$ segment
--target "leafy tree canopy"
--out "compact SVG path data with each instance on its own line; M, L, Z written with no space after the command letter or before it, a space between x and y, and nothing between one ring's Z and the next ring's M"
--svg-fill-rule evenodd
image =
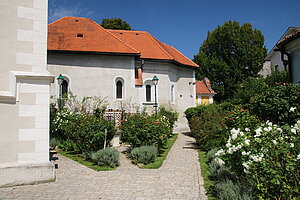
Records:
M262 69L264 59L267 54L267 50L264 44L264 37L261 31L252 28L252 24L246 23L241 26L239 22L233 21L228 21L211 32L208 32L207 39L205 40L200 48L199 53L194 56L194 61L201 66L200 67L196 74L197 79L200 80L207 76L210 80L213 88L218 94L215 100L220 101L228 99L233 96L239 84L248 77L256 77L258 72Z
M132 30L130 25L125 21L124 21L120 18L104 18L102 21L101 26L104 28L108 29L125 30Z

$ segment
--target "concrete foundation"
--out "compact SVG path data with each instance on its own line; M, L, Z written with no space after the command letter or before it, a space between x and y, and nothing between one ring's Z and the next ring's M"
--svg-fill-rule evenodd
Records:
M29 184L34 184L38 183L55 181L55 175L53 163L49 162L44 162L46 163L18 164L10 164L0 165L0 187L4 187Z

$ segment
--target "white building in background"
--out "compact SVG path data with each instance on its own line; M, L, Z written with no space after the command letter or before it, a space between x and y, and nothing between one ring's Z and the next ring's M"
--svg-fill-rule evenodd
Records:
M204 80L202 81L197 81L196 84L196 105L208 105L213 103L214 102L213 98L215 94L217 94L211 87L211 86L210 82L208 78L204 78Z
M180 115L176 131L182 131L189 130L186 119L183 114L187 108L195 106L195 70L198 66L174 48L159 41L147 32L143 31L107 30L103 28L95 22L87 18L71 17L65 17L49 25L48 38L48 70L57 77L61 74L65 77L65 81L63 85L63 92L72 91L72 93L80 97L89 96L100 96L107 99L109 104L108 108L125 110L131 112L144 108L148 111L152 112L155 101L155 88L152 80L155 75L159 78L157 89L157 100L159 106L169 106L178 111ZM57 82L51 86L51 95L57 95L59 90Z
M263 66L263 69L258 73L265 77L271 74L273 70L280 70L278 71L286 70L283 62L282 59L287 60L287 55L283 55L283 58L281 54L281 53L276 45L278 43L286 37L293 33L296 30L300 28L300 27L289 27L286 31L280 38L268 54L266 58L265 57L265 62Z
M53 81L53 77L46 71L47 39L47 0L1 0L0 5L0 26L1 26L0 39L1 43L0 48L0 136L0 187L5 186L25 184L30 184L38 182L54 181L54 170L53 166L49 161L49 91L50 85Z

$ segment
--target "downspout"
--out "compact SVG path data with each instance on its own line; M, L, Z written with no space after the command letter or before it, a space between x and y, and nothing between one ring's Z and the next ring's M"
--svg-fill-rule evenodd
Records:
M281 60L283 63L285 70L288 71L288 81L291 82L292 82L292 67L291 56L289 52L287 51L283 45L279 45L277 44L278 49L281 53ZM285 59L285 55L287 56L287 60Z

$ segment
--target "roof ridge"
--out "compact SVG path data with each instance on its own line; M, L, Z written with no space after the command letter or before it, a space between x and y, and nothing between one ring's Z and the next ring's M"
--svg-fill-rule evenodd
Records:
M125 30L111 29L105 29L108 30L110 32L122 32L120 31L125 32L138 32L147 33L147 31L143 31L133 30Z
M100 28L104 30L112 36L121 42L125 45L127 46L138 53L141 54L141 52L137 50L128 44L127 43L116 36L108 31L106 31L108 30L104 28L100 25L94 21L88 18L85 19L88 19L92 22L96 24Z
M170 45L163 43L163 44L168 46L172 48L176 51L181 55L190 61L198 66L199 66L199 65L187 57L179 51L174 47ZM161 41L161 43L162 43L162 42Z
M156 45L157 43L157 47L158 45L160 49L162 49L163 53L164 51L166 55L172 59L170 60L175 60L175 58L168 53L158 42L158 40L151 35L151 34L146 31L146 33L155 43Z
M70 16L67 16L63 17L47 25L49 26L61 21L66 18L70 18Z

